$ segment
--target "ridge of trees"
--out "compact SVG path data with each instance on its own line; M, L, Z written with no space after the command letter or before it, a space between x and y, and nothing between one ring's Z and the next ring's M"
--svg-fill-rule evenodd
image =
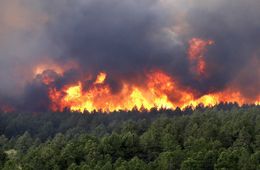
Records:
M0 169L9 170L22 169L43 170L47 169L94 170L108 170L112 169L121 170L160 170L168 170L179 169L184 170L239 169L251 170L260 169L260 106L246 106L240 107L236 104L221 104L213 107L206 107L200 106L195 109L187 108L184 110L177 109L173 111L164 109L158 110L138 112L137 110L126 112L121 111L107 114L97 112L94 114L85 114L65 112L61 113L0 113Z

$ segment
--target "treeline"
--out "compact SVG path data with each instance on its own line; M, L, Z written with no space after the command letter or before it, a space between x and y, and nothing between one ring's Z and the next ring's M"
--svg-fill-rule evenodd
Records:
M180 169L185 170L238 169L251 170L260 169L260 106L246 106L240 107L236 104L221 104L214 107L206 107L200 106L193 110L189 107L184 110L177 109L173 111L169 110L153 110L150 112L145 111L139 112L136 110L125 112L121 111L107 114L97 112L92 114L84 114L67 112L59 113L0 113L0 169L11 170L22 169L43 170L54 169L61 170L65 169L76 170L97 170L101 169L106 170L114 169L119 170L171 170Z

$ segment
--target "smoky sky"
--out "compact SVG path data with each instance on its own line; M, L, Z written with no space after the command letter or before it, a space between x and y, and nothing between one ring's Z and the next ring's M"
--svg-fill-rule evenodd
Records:
M196 1L188 0L51 0L42 1L38 0L0 0L0 36L0 94L15 96L23 95L23 99L37 93L37 89L30 87L35 84L33 73L33 68L39 64L49 60L61 65L71 60L77 62L81 66L74 70L70 70L61 78L57 79L57 85L61 87L64 82L76 81L80 74L86 72L96 74L101 71L105 71L110 75L109 80L113 86L120 88L120 84L115 83L117 79L123 79L127 81L134 81L138 75L142 77L146 71L157 69L163 70L177 79L180 84L187 88L193 89L200 95L221 90L229 86L239 89L244 95L253 98L260 93L259 55L260 33L260 2L256 0L245 1L241 0L200 0ZM190 71L190 67L187 55L187 51L189 47L189 40L194 37L214 41L213 45L208 47L205 56L207 67L207 76L199 77ZM29 89L34 89L33 94Z
M162 69L176 77L185 85L196 89L203 94L212 91L216 91L223 88L239 75L242 69L250 62L253 57L258 57L259 32L260 24L257 17L260 16L258 1L253 0L245 2L240 0L224 1L198 1L197 4L188 4L188 0L186 7L184 2L176 1L172 2L172 7L166 8L168 1L154 1L148 0L138 1L98 0L96 1L80 1L70 4L70 8L55 13L54 20L49 25L48 30L54 41L61 51L60 58L62 60L70 58L79 61L83 69L89 71L97 71L104 70L114 75L118 73L136 76L146 70L156 68ZM204 39L211 39L215 41L215 44L209 48L205 57L209 66L209 76L205 78L203 77L198 80L189 70L189 65L187 62L187 50L188 40L193 37L198 37ZM259 82L259 75L256 75L255 81ZM180 31L176 30L179 26Z

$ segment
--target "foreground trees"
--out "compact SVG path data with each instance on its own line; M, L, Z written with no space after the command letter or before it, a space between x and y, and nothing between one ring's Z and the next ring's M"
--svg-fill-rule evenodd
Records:
M160 113L114 113L110 115L97 114L95 115L83 115L75 113L49 113L36 115L28 114L0 114L1 119L0 154L0 169L22 169L43 170L48 169L93 170L108 170L112 169L121 170L148 170L152 169L169 170L179 169L183 170L240 169L251 170L260 169L260 108L255 106L242 108L234 107L228 109L218 108L199 108L192 112L171 112L167 111Z

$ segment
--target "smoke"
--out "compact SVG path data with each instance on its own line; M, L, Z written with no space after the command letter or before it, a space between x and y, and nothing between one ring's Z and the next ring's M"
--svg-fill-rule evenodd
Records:
M14 0L10 1L6 0L0 0L1 5L0 8L0 76L0 91L6 95L16 96L21 93L23 89L26 85L26 81L31 80L32 76L32 67L43 58L43 56L47 55L47 41L46 37L44 33L43 26L47 21L47 17L38 5L40 3L36 3L32 0Z
M255 64L259 63L260 56L259 55L259 47L258 45L260 40L256 38L259 34L259 30L260 22L256 19L260 15L259 6L259 2L255 0L246 1L236 0L229 1L220 1L212 6L211 1L203 2L204 5L199 4L193 7L187 14L187 21L192 29L191 29L190 34L191 36L214 39L215 45L210 48L207 55L207 60L210 76L205 81L206 88L213 87L217 90L221 89L226 86L235 86L240 87L240 90L247 96L250 92L253 97L253 95L259 95L259 89L253 84L259 84L260 80L259 72L257 70ZM248 81L248 77L252 77L253 74L254 80ZM254 89L254 94L252 93L252 89ZM235 84L232 83L236 79ZM244 89L251 89L250 91ZM246 84L242 82L247 82Z
M59 89L65 84L71 83L83 78L87 72L96 75L100 70L109 73L108 82L115 93L121 90L121 80L142 84L146 71L159 69L174 77L184 87L193 90L198 96L212 92L217 92L229 87L237 89L246 97L253 98L260 95L259 85L260 81L259 65L260 60L259 53L260 18L260 5L258 0L245 1L241 0L200 0L196 1L184 0L67 0L42 1L37 0L0 0L0 81L0 96L14 97L20 105L32 108L29 103L35 103L33 110L40 110L48 104L47 87L37 81L34 71L36 65L50 62L62 66L72 61L79 65L75 68L66 70L63 77L56 77L55 84ZM187 55L188 46L191 38L199 38L207 40L213 40L214 44L208 47L204 57L207 65L206 70L207 76L198 76L191 71Z

